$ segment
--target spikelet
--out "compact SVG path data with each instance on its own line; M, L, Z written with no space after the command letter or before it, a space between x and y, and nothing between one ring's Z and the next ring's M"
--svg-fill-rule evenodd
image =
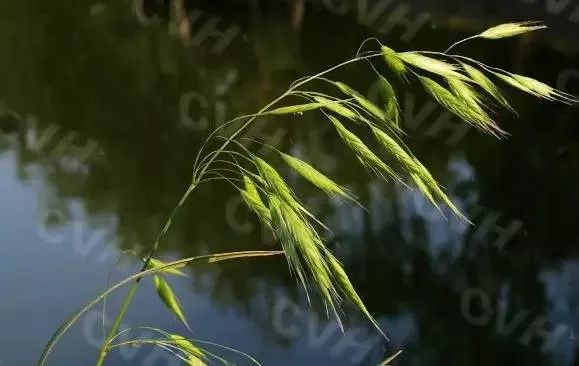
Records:
M244 175L245 190L240 190L240 193L246 204L258 217L262 223L271 228L271 217L270 212L263 201L255 184L250 178Z
M187 275L178 269L181 268L185 267L185 265L180 265L182 266L178 266L166 268L160 270L161 273L179 276L185 276ZM164 267L168 264L164 262L155 258L151 258L148 265L148 269L160 268Z
M385 132L377 128L372 128L372 131L376 139L382 147L386 149L389 153L393 155L398 162L402 165L404 169L411 172L421 168L416 165L415 159L394 139Z
M381 362L378 366L391 366L391 362L395 360L402 352L404 351L400 350L393 355L389 357L385 360Z
M406 63L415 67L425 70L443 77L447 77L459 79L467 80L467 77L459 72L459 68L455 65L447 63L447 62L426 56L416 52L404 52L398 54L398 57Z
M259 171L260 175L266 184L269 191L281 198L295 209L301 210L301 205L297 201L293 192L279 173L270 165L262 159L258 157L253 157Z
M288 255L288 260L293 268L296 272L305 286L305 276L298 251L302 258L325 302L333 311L339 323L340 321L337 311L340 299L336 289L334 285L330 271L324 257L320 251L323 245L318 235L309 223L308 223L290 206L282 200L272 194L269 198L273 226L277 237L280 241L285 251Z
M439 201L447 205L456 216L469 223L471 223L470 221L452 201L444 191L443 189L436 180L426 168L416 159L417 164L419 164L422 168L417 170L412 173L416 177L412 176L418 186L419 180L431 194L432 198L428 197L436 206L435 202Z
M480 110L475 106L467 104L461 99L445 88L433 80L425 77L420 77L420 80L428 93L444 107L455 114L466 122L486 132L492 133L493 128L489 127L494 125L494 123L486 113L480 113Z
M515 112L508 101L501 92L499 88L486 76L479 70L467 64L462 64L463 69L464 69L473 82L477 84L490 95L500 104L509 110Z
M360 118L358 114L342 104L336 101L331 100L321 96L314 96L314 100L322 104L324 108L341 116L353 121L359 120Z
M446 204L456 215L468 221L460 211L453 203L427 169L417 158L412 155L395 140L379 129L373 128L372 130L377 140L388 152L392 154L408 173L421 193L430 201L433 206L440 210L439 206L439 202Z
M401 181L397 174L374 153L354 134L348 130L333 116L328 116L330 120L335 127L339 135L346 144L354 153L362 165L377 175L385 178L384 174L385 174L399 181Z
M384 337L384 338L388 340L388 338L380 328L378 323L368 310L352 284L347 274L342 265L329 250L325 250L328 265L332 274L336 281L341 291L345 296L347 298L351 300L361 313L365 315L367 318Z
M289 106L277 108L263 113L263 115L278 115L293 114L297 114L322 108L324 104L320 103L307 103L304 104Z
M184 353L186 361L188 366L205 366L208 364L204 361L206 358L205 351L198 347L192 344L189 340L179 335L171 334L167 334L167 337L171 342L173 344Z
M376 119L381 122L384 127L395 132L399 133L400 131L399 127L397 124L397 122L387 117L386 113L372 102L353 89L349 86L341 82L335 82L335 85L345 94L354 98L360 106L360 107L366 111Z
M537 97L552 101L556 101L568 104L573 104L578 102L578 98L558 90L542 82L526 76L515 74L511 74L507 75L499 73L494 74L512 86Z
M309 164L295 157L280 152L280 154L283 160L295 171L304 178L330 196L335 196L344 198L357 203L356 198L346 189L334 182L332 180Z
M389 81L385 77L381 76L379 78L379 84L381 93L386 102L385 109L385 114L387 119L397 128L397 132L403 132L400 128L400 108L396 96L394 89Z
M270 165L262 159L258 157L254 157L254 161L263 180L268 191L281 198L297 212L300 212L314 220L322 227L326 228L327 227L312 214L299 202L291 188L288 185L280 174Z
M287 224L285 223L283 214L282 213L282 201L274 195L269 195L268 198L270 213L272 220L272 228L276 237L280 242L284 251L289 266L290 272L297 276L307 294L308 292L306 277L296 246L291 240L286 228Z
M382 45L381 49L384 60L388 67L396 74L403 77L406 72L406 66L403 61L399 58L397 53L392 49Z
M169 310L189 329L190 329L180 302L170 286L161 276L156 275L152 277L158 295Z
M541 22L528 21L524 22L509 23L503 24L490 28L483 32L478 35L478 37L488 39L497 39L511 37L530 32L538 30L547 28L548 27Z
M364 97L362 95L346 84L341 82L335 82L334 84L345 94L354 98L362 108L375 117L381 121L385 121L385 117L384 112L373 103Z
M453 78L446 78L451 90L457 98L462 101L463 104L473 110L476 115L480 116L481 128L487 132L496 136L504 135L506 133L500 129L483 108L481 98L472 86L459 79Z

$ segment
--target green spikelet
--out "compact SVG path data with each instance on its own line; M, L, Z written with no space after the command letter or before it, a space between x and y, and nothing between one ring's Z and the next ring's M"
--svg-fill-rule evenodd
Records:
M354 98L359 105L363 109L370 115L380 122L385 128L398 132L400 131L398 126L397 121L391 119L387 116L386 112L381 109L372 102L353 89L349 86L345 84L340 82L336 82L335 85L345 94Z
M344 188L339 185L307 163L295 157L280 152L280 154L283 160L294 170L301 176L317 187L319 188L327 194L333 196L341 197L354 202L357 202L355 197Z
M351 282L341 263L336 259L330 251L326 250L326 254L328 265L334 278L335 278L342 293L355 304L359 311L367 317L368 319L387 340L388 338L380 328L377 322L367 309L364 303L358 294Z
M294 114L298 114L322 108L324 105L321 103L307 103L305 104L282 107L263 113L265 115L277 115Z
M558 90L544 83L529 77L521 75L515 74L504 75L506 74L494 73L496 75L509 84L531 95L551 101L555 101L569 104L573 104L578 102L577 98L573 96Z
M467 108L471 110L473 114L478 116L480 125L478 127L488 133L498 136L505 134L495 122L490 117L487 112L483 109L480 95L475 90L472 86L459 79L453 78L446 78L451 90L454 94L465 106Z
M389 176L399 181L401 181L397 174L374 153L355 135L344 127L336 118L329 116L330 120L335 127L339 135L346 144L354 153L362 165L379 176L385 177L385 175Z
M264 203L254 182L248 177L244 175L245 190L239 190L242 197L247 205L258 217L262 223L271 228L271 216L269 210Z
M440 104L466 122L486 132L493 133L496 128L491 126L495 125L486 113L482 113L478 107L465 103L466 102L433 80L425 77L419 77L426 91Z
M497 101L501 105L514 113L514 110L508 101L504 96L500 90L484 73L477 69L467 64L462 64L463 69L464 69L473 82L477 84Z
M397 53L392 49L383 45L381 48L382 54L387 66L396 74L403 77L406 72L406 66L403 61L399 58Z
M384 112L373 103L364 97L359 93L355 90L346 84L341 82L335 82L335 85L345 94L349 96L354 98L363 109L364 109L376 118L383 121L385 120Z
M358 121L360 118L358 114L342 104L336 101L333 101L324 97L318 96L314 96L314 99L318 102L323 105L324 108L341 116L353 121Z
M396 128L398 133L401 133L402 131L400 127L400 109L394 89L389 81L385 77L381 76L379 78L379 84L381 93L386 103L385 106L385 113L386 117Z
M480 38L491 39L497 39L511 37L527 33L538 30L548 28L542 22L526 21L528 22L509 23L503 24L490 28L483 32L478 35Z
M286 253L290 267L294 269L301 281L306 286L305 276L298 252L300 253L306 268L309 270L310 274L314 280L315 284L326 304L330 306L335 315L337 320L340 321L337 311L339 304L339 297L333 283L330 271L320 250L323 246L321 240L313 228L295 210L282 200L272 195L269 199L273 226L277 237L280 241Z
M455 65L447 63L447 62L423 55L417 52L406 52L397 54L399 58L406 63L413 66L444 77L449 77L459 79L467 80L467 77L459 72L459 68Z
M204 361L206 358L205 351L198 347L194 345L188 340L180 335L168 334L168 338L176 347L182 351L185 357L188 366L205 366L208 364Z
M189 328L189 326L185 316L181 305L177 297L174 293L170 286L164 279L159 276L154 275L153 278L154 284L158 294L161 299L167 307L178 319L182 321L187 328Z
M297 202L294 194L281 175L270 165L262 159L258 157L255 157L254 160L256 164L259 171L260 175L266 184L268 189L274 194L279 197L283 199L283 200L299 210L301 210L301 205L298 204L294 206Z
M452 210L454 214L466 221L469 221L454 204L440 186L438 182L434 179L428 170L417 158L412 155L395 140L379 129L373 128L373 132L377 140L388 152L392 154L408 173L421 193L439 210L439 202L446 204Z

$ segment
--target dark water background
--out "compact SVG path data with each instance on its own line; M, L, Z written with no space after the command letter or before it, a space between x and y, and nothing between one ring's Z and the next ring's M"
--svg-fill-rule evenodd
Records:
M373 35L394 48L442 50L450 43L495 24L509 20L545 19L553 29L525 37L497 42L476 41L460 48L459 52L545 81L570 93L579 93L579 4L569 1L351 1L323 0L307 2L300 16L301 1L146 1L135 4L130 1L0 1L0 366L33 365L52 333L67 316L107 287L107 280L121 280L139 267L136 257L148 247L190 180L192 163L203 139L219 122L254 111L284 90L294 78L313 73L352 56L362 40ZM475 224L471 227L455 219L446 221L415 192L368 177L323 122L314 116L295 117L258 124L249 135L267 139L304 158L358 192L370 212L322 197L296 177L290 178L302 196L335 233L329 243L346 266L363 299L392 340L384 343L353 310L348 312L345 336L318 306L309 309L282 259L264 259L190 268L190 278L171 281L182 300L195 337L249 352L265 365L373 365L397 349L405 349L399 365L578 365L579 293L579 109L542 102L512 91L509 95L520 114L518 118L503 112L498 119L511 136L501 142L458 124L417 90L409 89L400 96L409 145L446 187ZM229 186L217 184L200 189L183 208L163 246L163 259L227 251L272 249L272 243ZM51 359L52 365L92 365L103 331L97 308L67 335ZM158 327L180 333L187 332L164 309L149 283L142 286L125 321L132 337L147 335L139 326ZM131 349L111 354L108 365L178 365L164 354L150 349ZM335 76L372 95L372 77L366 68L349 68ZM118 307L122 293L109 299L107 315ZM178 13L189 14L193 24L179 23ZM223 32L217 39L206 32L215 26ZM224 352L225 357L246 365L237 355Z

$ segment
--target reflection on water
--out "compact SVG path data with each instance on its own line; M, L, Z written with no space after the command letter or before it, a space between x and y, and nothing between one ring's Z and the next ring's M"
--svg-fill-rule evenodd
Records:
M0 41L8 50L0 59L0 182L3 254L0 258L2 270L0 316L6 330L0 346L0 365L32 364L45 341L67 315L105 288L108 275L120 280L139 267L137 258L150 244L191 177L192 162L205 135L222 121L257 109L296 78L350 56L364 38L376 34L397 48L441 48L449 42L515 13L518 18L552 18L555 31L517 41L466 45L461 51L565 87L571 93L577 86L577 44L565 31L578 32L570 8L538 14L540 4L506 7L503 3L446 1L436 5L419 2L356 2L357 7L334 1L290 2L240 1L225 5L216 2L146 1L134 10L129 2L1 4ZM311 115L255 125L247 137L268 139L307 159L359 193L369 210L322 198L296 177L289 178L310 205L331 227L330 244L346 265L363 298L392 339L384 344L352 311L344 337L319 307L311 311L280 258L190 268L191 278L175 282L197 337L245 350L267 365L373 364L401 346L406 350L400 365L576 365L577 309L579 305L576 212L579 196L577 109L543 103L512 93L521 116L501 115L500 122L512 135L508 141L496 141L461 126L415 89L400 96L410 145L449 190L475 224L469 225L450 217L446 220L413 190L370 179L336 141L332 131ZM165 242L163 256L169 258L235 250L265 249L275 244L243 206L235 191L224 184L202 188L184 207ZM90 313L55 353L54 364L91 364L102 331L98 313ZM156 326L183 332L146 285L141 290L125 326ZM126 350L111 357L111 364L171 365L165 355L148 350ZM373 84L354 69L339 76L359 87ZM121 296L113 296L107 307L111 313Z

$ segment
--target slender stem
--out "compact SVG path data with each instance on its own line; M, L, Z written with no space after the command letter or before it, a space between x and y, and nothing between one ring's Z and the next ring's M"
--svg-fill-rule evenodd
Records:
M459 41L451 45L444 53L445 54L447 53L455 47L470 40L474 39L479 38L479 35L474 35L476 36L472 36Z
M102 366L108 353L110 343L118 330L131 303L140 284L141 276L134 281L125 298L111 328L108 333L99 353L99 356L96 363L96 366ZM172 211L169 217L165 223L154 244L147 256L141 268L140 272L146 271L152 258L160 246L160 240L166 233L170 227L176 215L178 210L184 203L196 187L195 182L189 186L187 190L183 195L178 204Z
M311 81L319 78L333 71L349 64L379 56L380 54L373 54L367 56L354 58L332 67L315 75L306 78L292 85L287 91L264 107L254 116L248 120L225 141L199 173L196 179L200 180L208 167L223 150L252 123L263 113L289 95L295 90L307 83Z
M167 232L178 210L197 186L210 166L221 153L224 152L228 145L262 114L270 108L281 101L298 88L307 83L323 76L333 71L349 64L379 56L381 53L377 53L361 57L357 57L334 66L313 76L307 77L291 85L289 89L280 96L268 104L249 119L237 130L228 138L224 142L221 146L211 157L201 170L180 200L178 205L174 208L158 236L153 246L149 252L143 265L140 272L147 270L149 264L159 247L161 240ZM142 277L138 277L134 282L126 296L119 312L115 318L114 322L101 348L97 361L96 366L103 366L105 360L109 350L111 341L120 327L121 323L135 295L140 283Z

